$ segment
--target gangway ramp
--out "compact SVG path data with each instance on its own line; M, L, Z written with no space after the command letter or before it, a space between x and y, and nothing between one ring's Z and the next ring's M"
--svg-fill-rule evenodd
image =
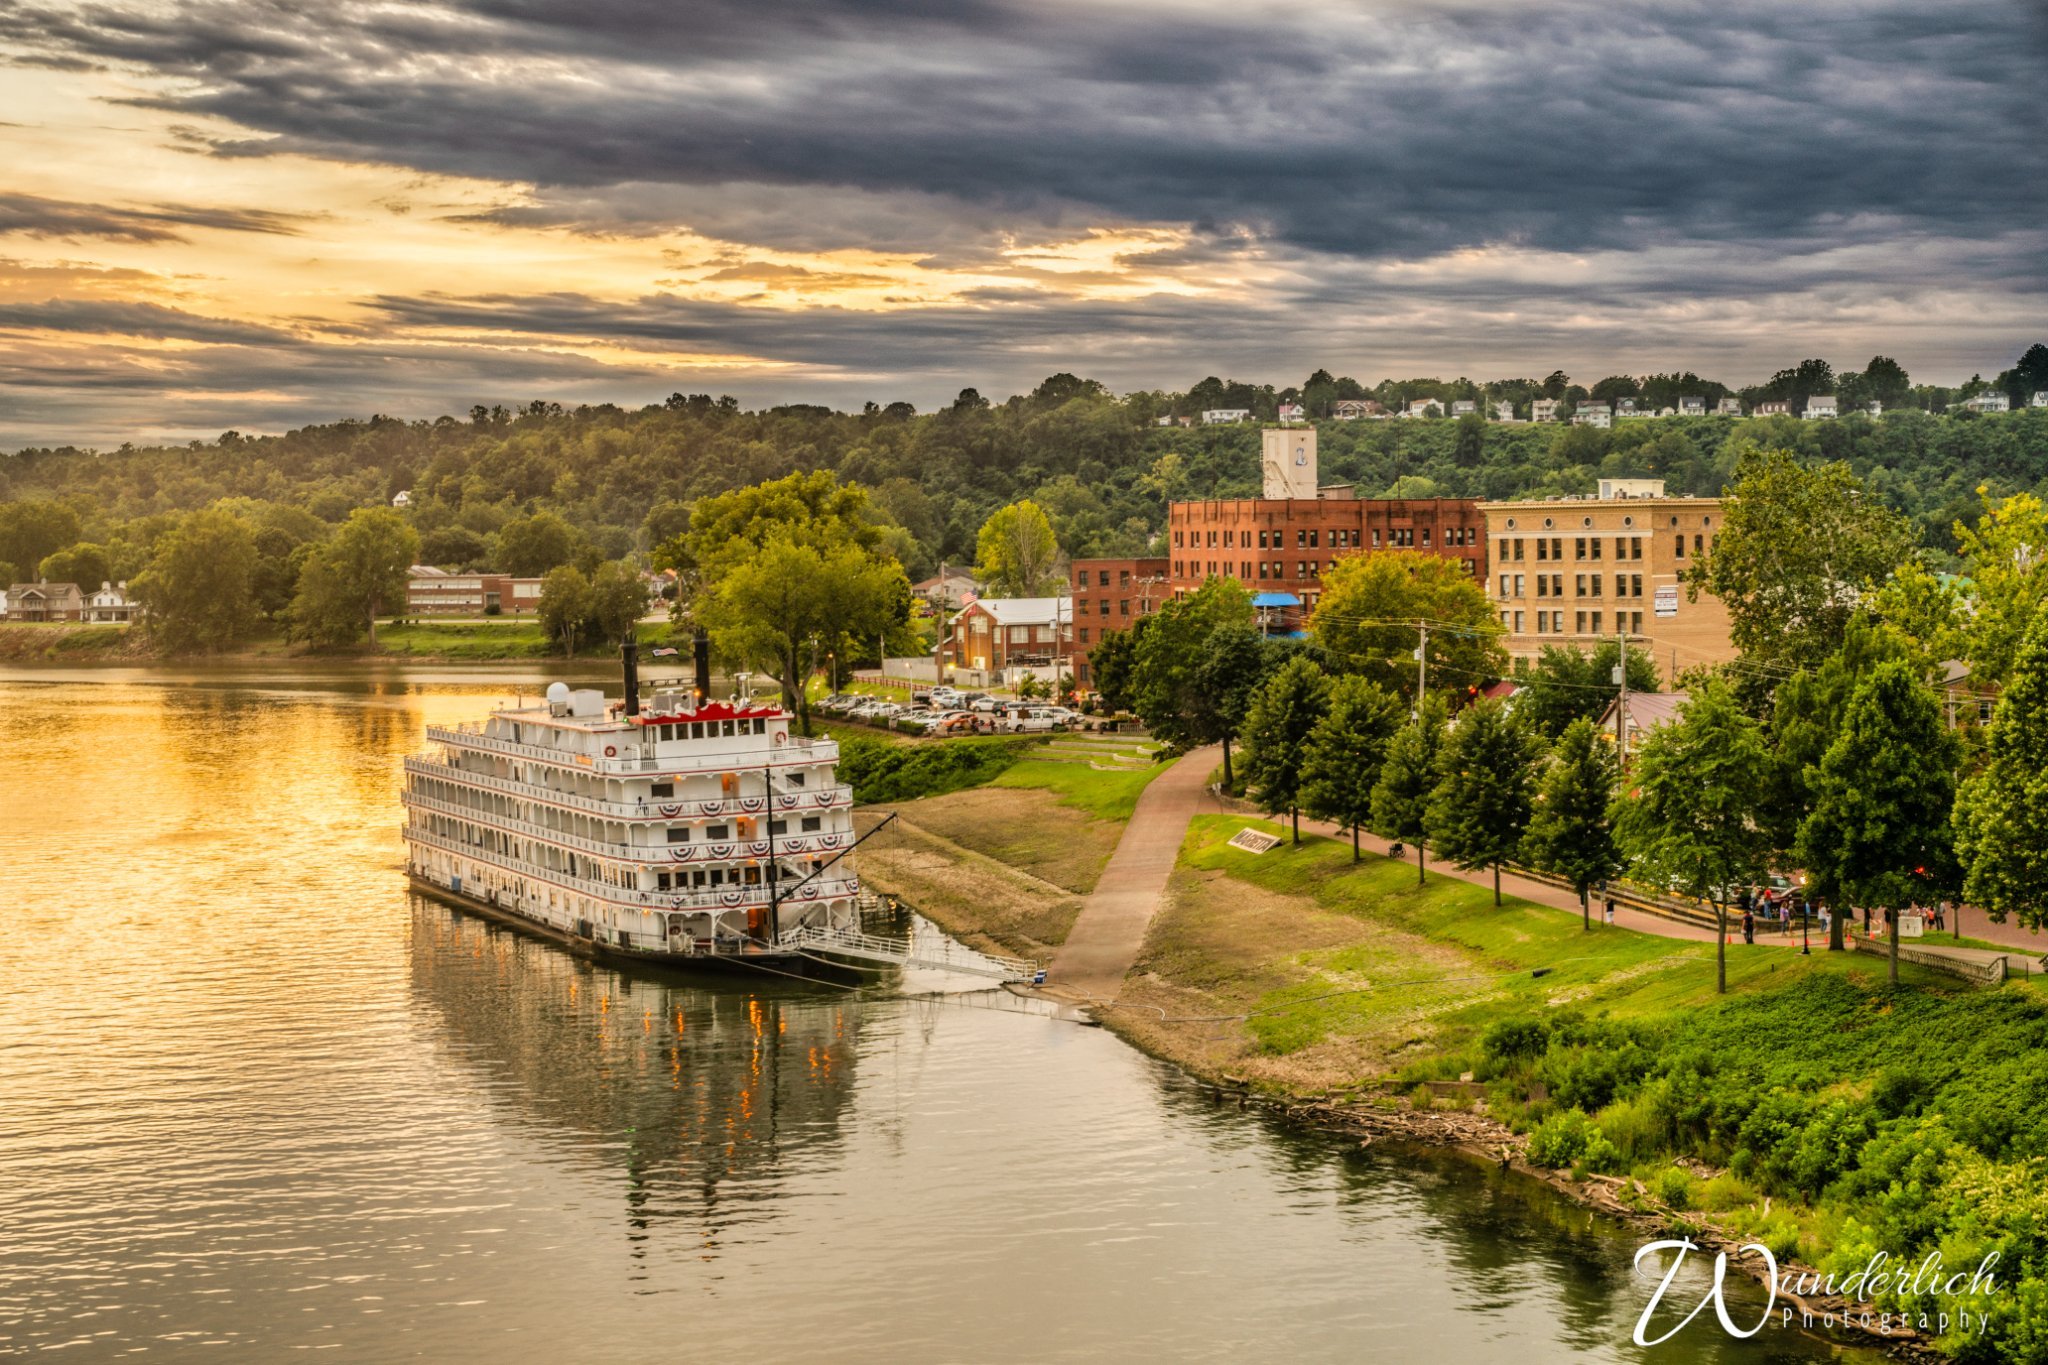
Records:
M1004 982L1031 982L1039 975L1039 965L1028 960L984 954L939 936L885 937L850 929L833 930L815 925L788 929L777 939L778 947L879 964L930 969L992 978Z

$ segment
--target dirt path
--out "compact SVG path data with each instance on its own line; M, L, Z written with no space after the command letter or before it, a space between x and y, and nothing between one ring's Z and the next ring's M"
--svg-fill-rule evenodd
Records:
M1114 1000L1139 952L1152 917L1164 901L1167 884L1193 817L1200 808L1221 809L1205 785L1220 751L1202 748L1185 756L1145 787L1115 851L1049 968L1048 983L1066 994L1099 1000Z

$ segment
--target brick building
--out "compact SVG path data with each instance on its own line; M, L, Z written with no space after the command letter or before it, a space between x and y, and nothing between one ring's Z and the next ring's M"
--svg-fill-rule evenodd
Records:
M1171 596L1169 558L1150 558L1074 560L1071 566L1072 602L1071 670L1078 686L1090 687L1093 681L1087 662L1090 646L1112 632L1127 629Z
M450 573L432 566L416 565L409 570L406 613L413 616L432 615L480 616L526 614L538 611L542 582L541 578L517 578L506 575Z
M1720 499L1666 496L1662 480L1602 480L1598 496L1482 504L1492 551L1486 589L1509 633L1506 643L1512 657L1534 658L1545 645L1571 644L1585 649L1624 630L1651 655L1667 682L1685 667L1731 661L1735 656L1726 607L1709 593L1689 602L1683 580L1685 571L1712 545L1721 523Z
M1064 596L1039 598L979 598L967 604L948 624L947 667L965 669L981 674L999 674L1011 669L1028 668L1050 681L1067 652L1072 606Z

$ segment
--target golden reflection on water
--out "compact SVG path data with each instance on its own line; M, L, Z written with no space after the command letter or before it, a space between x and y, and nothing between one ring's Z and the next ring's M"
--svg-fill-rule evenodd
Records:
M68 1347L70 1360L221 1351L260 1361L331 1347L348 1360L639 1361L810 1356L851 1360L1247 1359L1620 1360L1637 1299L1625 1271L1632 1244L1527 1190L1501 1189L1463 1169L1282 1137L1096 1032L956 1004L870 999L791 982L622 976L412 894L403 879L398 776L427 723L470 718L509 690L441 677L0 672L0 906L0 1356ZM1702 1336L1659 1349L1664 1362L1814 1359L1795 1338L1733 1351Z

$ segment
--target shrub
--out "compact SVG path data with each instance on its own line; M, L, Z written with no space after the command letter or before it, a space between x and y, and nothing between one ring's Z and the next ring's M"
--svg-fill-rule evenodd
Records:
M1559 1111L1543 1121L1530 1136L1529 1159L1539 1165L1555 1168L1577 1165L1587 1158L1589 1151L1598 1151L1602 1160L1618 1159L1618 1154L1583 1110L1574 1108ZM1599 1145L1597 1149L1592 1146L1597 1137Z
M1495 1070L1540 1057L1549 1046L1549 1030L1542 1021L1533 1019L1502 1020L1489 1027L1481 1039L1482 1054Z
M855 799L862 803L911 801L985 783L1015 762L1033 741L1015 739L965 738L929 744L901 745L861 735L842 742L838 775L852 786Z
M1692 1207L1695 1182L1691 1174L1683 1168L1674 1166L1665 1169L1658 1174L1653 1185L1653 1192L1660 1201L1672 1209L1682 1211Z

